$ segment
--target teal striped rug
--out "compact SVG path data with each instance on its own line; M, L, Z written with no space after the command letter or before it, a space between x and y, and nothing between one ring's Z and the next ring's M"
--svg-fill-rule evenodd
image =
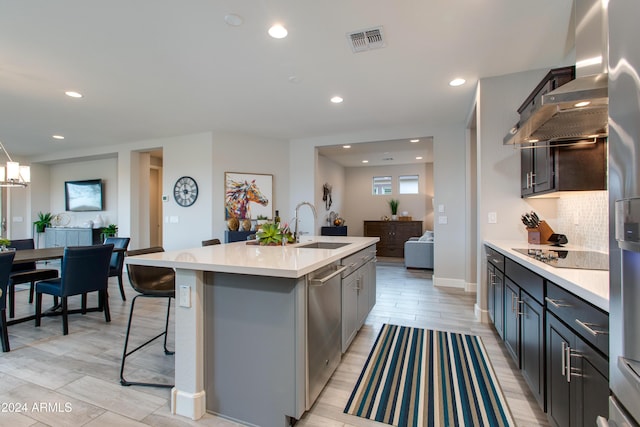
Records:
M504 396L499 386L480 337L460 334L385 324L381 330L344 411L346 413L396 426L515 426Z

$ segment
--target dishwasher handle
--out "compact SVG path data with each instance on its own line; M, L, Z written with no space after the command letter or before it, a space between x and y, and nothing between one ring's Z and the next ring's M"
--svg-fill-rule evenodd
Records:
M322 286L328 281L339 274L346 270L349 266L342 266L328 275L322 278L314 278L309 280L311 284L311 286Z

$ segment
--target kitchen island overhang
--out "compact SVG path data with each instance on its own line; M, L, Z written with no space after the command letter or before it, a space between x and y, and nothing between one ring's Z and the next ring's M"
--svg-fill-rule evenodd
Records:
M282 247L251 245L243 242L159 253L125 259L127 263L175 268L176 274L176 296L178 303L175 310L175 386L172 391L171 412L196 420L208 411L239 421L263 425L287 425L289 418L298 419L309 406L305 398L306 378L307 275L373 245L379 240L375 237L309 236L301 243ZM339 243L345 246L331 249L303 247L313 242ZM266 397L266 386L271 387ZM267 402L263 408L260 402Z

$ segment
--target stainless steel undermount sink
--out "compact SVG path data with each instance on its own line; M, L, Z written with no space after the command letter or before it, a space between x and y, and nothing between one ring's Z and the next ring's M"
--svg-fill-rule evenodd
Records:
M305 248L326 249L336 249L347 245L351 243L333 242L313 242L306 244L302 244L297 247L301 248Z

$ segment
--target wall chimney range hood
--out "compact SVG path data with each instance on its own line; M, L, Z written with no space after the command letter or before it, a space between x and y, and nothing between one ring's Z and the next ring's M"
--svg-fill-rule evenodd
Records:
M576 78L541 96L539 104L526 118L522 118L503 139L504 145L514 145L526 148L571 144L608 136L608 116L607 31L606 0L576 0L574 5L576 36Z

